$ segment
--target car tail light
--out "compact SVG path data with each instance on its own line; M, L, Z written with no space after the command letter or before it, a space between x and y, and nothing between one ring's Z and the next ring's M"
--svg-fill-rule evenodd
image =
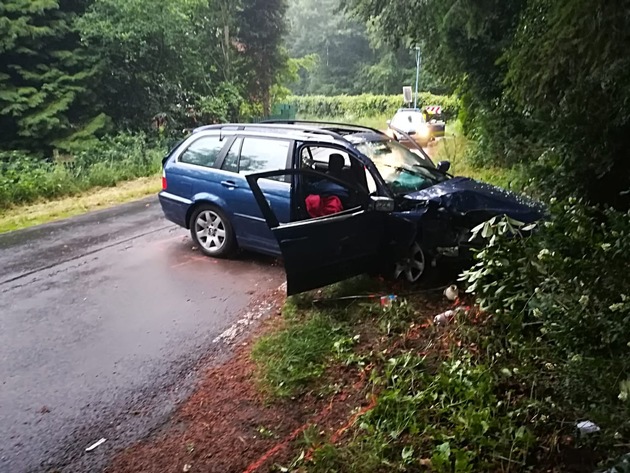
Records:
M167 183L165 170L163 170L162 175L161 181L162 183L162 190L166 190L167 188Z

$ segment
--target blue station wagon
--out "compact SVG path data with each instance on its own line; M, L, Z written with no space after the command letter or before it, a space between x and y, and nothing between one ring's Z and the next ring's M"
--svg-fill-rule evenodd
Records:
M287 275L287 293L294 294L335 282L364 272L387 271L410 282L416 282L442 258L470 258L470 229L491 217L504 214L525 223L540 219L544 211L537 203L497 187L448 174L449 162L434 164L421 148L413 152L379 130L351 125L327 123L287 122L282 123L213 125L197 129L170 152L163 162L163 187L159 199L166 218L187 229L201 251L212 257L231 257L239 248L282 257Z

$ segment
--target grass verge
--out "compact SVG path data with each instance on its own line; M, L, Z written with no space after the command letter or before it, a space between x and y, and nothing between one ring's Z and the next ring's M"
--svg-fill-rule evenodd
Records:
M393 289L359 278L316 293L288 300L282 328L258 341L253 351L261 387L274 399L290 397L296 403L314 393L330 405L350 399L355 403L345 416L314 424L304 432L301 440L292 443L294 461L278 467L281 471L330 472L430 471L448 473L456 472L575 471L592 473L616 451L615 440L602 436L583 438L576 434L576 422L583 414L562 407L563 399L555 399L544 379L531 372L519 371L519 359L506 357L501 345L509 339L491 330L493 317L475 309L470 300L457 302L468 307L452 316L448 324L434 324L434 315L454 306L437 291L416 291L383 308L375 297L356 300L333 300L344 295L387 293ZM328 302L313 303L313 297L327 298ZM519 352L523 355L531 348L524 343Z
M98 188L77 195L56 200L38 202L33 204L12 207L8 209L0 211L0 233L21 229L77 215L94 210L102 209L157 193L161 185L158 177L154 176L132 180L120 183L114 187Z

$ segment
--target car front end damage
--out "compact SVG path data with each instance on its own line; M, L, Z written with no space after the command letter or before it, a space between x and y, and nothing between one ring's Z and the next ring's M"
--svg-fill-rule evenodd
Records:
M532 223L544 217L545 211L542 205L530 199L498 187L465 178L454 178L420 191L402 196L398 201L397 210L394 215L399 218L414 223L417 229L415 241L397 263L397 277L402 275L409 264L418 264L413 260L417 250L416 243L423 250L422 263L426 268L435 267L441 259L457 263L469 263L472 259L475 251L484 247L484 241L479 238L472 239L474 228L496 216L506 215L515 220L525 223Z

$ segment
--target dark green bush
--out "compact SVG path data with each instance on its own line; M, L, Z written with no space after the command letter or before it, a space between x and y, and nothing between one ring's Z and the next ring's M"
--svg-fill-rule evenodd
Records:
M488 247L477 255L478 264L462 276L469 285L469 291L476 294L482 309L492 314L491 325L497 340L503 340L507 346L529 347L525 358L551 366L549 376L553 381L554 388L565 404L572 404L579 409L592 409L593 404L608 415L628 407L616 397L627 398L621 383L630 377L630 213L588 206L575 200L562 203L552 202L550 220L540 224L530 236L514 238L520 231L517 224L508 220L488 223L478 230L490 239ZM544 359L533 359L535 353L544 353Z
M338 96L292 96L287 99L287 103L295 107L298 114L314 117L333 117L356 118L386 115L393 115L397 109L403 106L402 95L380 95L364 94L355 96L342 95ZM442 106L445 119L451 119L456 117L459 110L459 102L455 96L439 96L426 93L419 93L418 107L433 105Z

